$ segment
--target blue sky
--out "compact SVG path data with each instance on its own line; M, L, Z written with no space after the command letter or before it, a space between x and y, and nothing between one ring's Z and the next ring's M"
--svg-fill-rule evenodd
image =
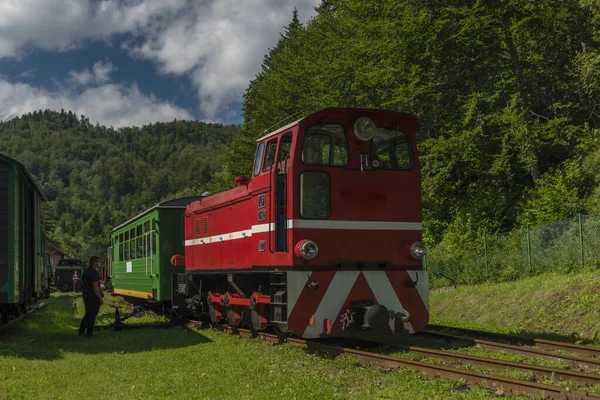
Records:
M264 54L275 45L283 28L290 20L294 6L298 9L300 18L304 21L315 15L314 8L321 0L243 0L0 0L0 119L4 120L39 109L69 110L89 117L92 122L115 127L137 125L175 119L196 119L205 121L237 124L242 122L240 111L243 92L260 68Z

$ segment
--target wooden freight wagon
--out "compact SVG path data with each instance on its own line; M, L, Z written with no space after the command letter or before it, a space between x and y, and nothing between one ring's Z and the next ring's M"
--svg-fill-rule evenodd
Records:
M17 161L4 155L0 154L0 323L6 323L11 316L16 316L26 311L28 305L41 298L47 298L49 294L49 274L48 265L45 258L45 234L41 219L40 205L45 199L41 191L23 165Z

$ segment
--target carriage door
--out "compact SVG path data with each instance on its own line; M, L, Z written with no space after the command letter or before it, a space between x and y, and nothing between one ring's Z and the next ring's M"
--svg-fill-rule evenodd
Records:
M288 200L287 196L288 190L288 180L289 160L292 141L292 133L288 131L281 139L279 143L278 159L276 164L275 189L275 251L280 252L284 252L288 251L287 219L288 215Z

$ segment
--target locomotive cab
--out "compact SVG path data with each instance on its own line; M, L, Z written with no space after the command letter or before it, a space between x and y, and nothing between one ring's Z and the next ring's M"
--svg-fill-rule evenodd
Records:
M412 115L393 112L358 109L351 113L342 109L329 109L312 115L275 134L259 139L254 165L252 187L271 187L269 202L265 206L264 220L272 224L273 233L265 241L265 248L280 254L288 265L350 268L381 267L405 267L411 269L420 269L422 264L420 176L415 137L420 125Z

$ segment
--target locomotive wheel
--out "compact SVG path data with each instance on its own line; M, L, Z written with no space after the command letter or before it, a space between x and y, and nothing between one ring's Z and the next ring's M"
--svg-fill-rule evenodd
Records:
M211 322L215 323L219 323L221 320L221 316L219 316L218 317L216 308L214 304L210 304L208 308L209 308L209 314Z
M264 330L267 326L267 320L263 317L255 310L253 309L254 310L250 310L250 319L251 325L253 329L259 331Z
M241 324L242 324L246 326L252 330L253 329L253 323L251 315L250 309L246 308L242 311L241 316Z
M241 321L240 315L236 313L232 308L228 308L227 311L227 318L228 322L232 327L236 327L240 325Z

